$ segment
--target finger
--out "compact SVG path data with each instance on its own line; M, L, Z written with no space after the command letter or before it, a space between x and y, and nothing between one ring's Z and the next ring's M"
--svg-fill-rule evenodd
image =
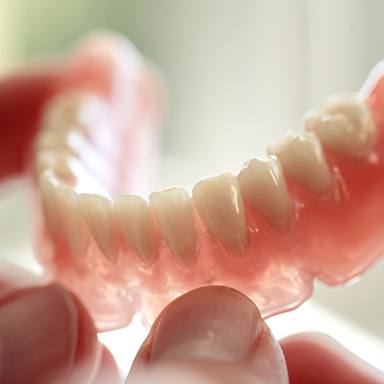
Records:
M274 339L253 302L237 291L226 287L212 286L197 289L182 296L167 306L155 322L147 339L137 354L127 383L143 380L143 374L148 382L167 383L171 379L177 382L192 383L287 383L287 375L284 359L278 343Z
M0 261L0 302L10 294L18 289L35 286L42 282L37 278L39 277L28 271L12 264L4 261Z
M10 295L0 303L0 383L29 383L76 382L87 383L94 374L98 363L99 347L94 326L87 312L77 299L58 284L54 284L44 287L29 288L17 291Z
M118 384L122 382L117 365L110 351L104 346L103 346L101 359L100 366L95 378L92 380L92 384Z
M384 382L384 373L379 371L353 354L333 339L326 335L313 333L302 334L294 335L282 340L280 344L283 350L286 360L291 384L306 383L318 384L322 383L335 384L351 384L355 383L376 384Z
M40 110L42 105L53 91L55 86L54 75L47 67L47 71L28 71L2 79L0 79L0 120L2 125L0 145L0 180L5 177L12 176L22 172L26 163L26 157L32 141L36 133Z

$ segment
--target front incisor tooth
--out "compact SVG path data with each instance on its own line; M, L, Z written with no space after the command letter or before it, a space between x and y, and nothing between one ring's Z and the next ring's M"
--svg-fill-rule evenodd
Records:
M279 143L269 146L268 153L276 156L279 160L286 176L305 187L311 192L319 197L323 197L328 196L332 189L333 183L333 179L323 154L321 146L318 140L314 134L308 132L300 133L296 132L289 135Z
M117 242L114 224L112 202L106 197L99 195L81 193L78 198L80 210L82 217L87 225L87 226L95 241L107 259L114 263L117 259Z
M56 191L57 204L59 208L61 220L63 226L62 228L69 247L74 256L81 258L85 255L88 237L84 223L79 212L78 196L74 189L60 183Z
M189 266L193 265L196 260L196 245L197 235L194 221L192 200L186 191L181 188L171 188L166 190L155 192L150 195L150 205L153 210L161 232L165 241L172 252L177 256L179 261L183 264Z
M274 156L269 157L252 159L244 169L242 169L238 177L239 184L242 195L245 201L250 207L254 211L260 214L272 228L279 231L285 231L288 227L293 213L292 202L287 189L283 173L279 162Z
M340 95L331 97L327 100L319 111L311 111L304 116L303 121L304 129L315 133L323 144L328 147L347 155L354 156L363 156L369 154L373 147L377 138L377 130L372 115L364 101L356 95Z
M196 207L209 232L217 239L232 256L242 256L246 250L248 239L243 203L237 179L229 173L202 180L195 185L193 189L193 198Z
M141 263L145 266L151 265L157 257L159 245L159 235L156 223L152 214L150 211L148 203L139 196L129 195L118 195L114 198L115 206L115 213L123 235L126 241L136 253Z

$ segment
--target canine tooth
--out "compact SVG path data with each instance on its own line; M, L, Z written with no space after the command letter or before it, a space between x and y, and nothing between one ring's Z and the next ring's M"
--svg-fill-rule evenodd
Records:
M375 143L377 136L377 130L372 116L364 101L360 99L357 95L339 95L327 99L322 108L318 111L311 111L304 116L303 122L304 128L308 131L314 132L319 138L322 143L328 147L341 152L347 155L356 156L363 156L368 154L372 149Z
M57 238L60 230L60 221L57 203L56 200L55 192L58 185L58 181L54 177L50 171L44 171L39 178L39 188L41 199L42 208L45 220L47 230L49 231L52 237Z
M172 188L161 191L155 192L150 195L150 205L154 213L162 234L169 248L179 259L184 265L191 265L195 262L196 252L196 241L197 237L194 220L192 200L186 191L181 188Z
M241 256L247 248L248 238L243 203L238 183L235 177L228 173L199 181L193 188L193 199L200 215L211 234L221 242L223 246L235 256Z
M65 237L73 254L78 257L82 257L85 255L87 243L87 234L85 226L79 211L78 195L73 189L60 183L56 191L57 202L60 212L62 227Z
M150 265L157 258L159 243L159 233L153 216L150 211L148 203L139 196L129 195L118 195L114 198L115 206L115 213L124 237L126 241L137 254L141 262L146 266Z
M85 222L93 237L100 249L111 262L115 262L117 258L117 243L114 228L113 213L112 202L106 197L100 195L81 193L78 198L81 215Z
M288 136L279 143L271 145L268 149L268 153L276 156L279 160L286 175L291 178L296 182L302 185L316 195L320 197L328 195L332 188L333 180L329 169L324 157L320 143L314 134L307 132L302 133L296 132Z
M78 92L70 92L53 97L45 108L42 123L43 129L46 129L58 131L66 131L75 128L83 128L97 121L101 111L105 108L101 100L90 94Z
M285 230L289 225L292 215L292 202L288 193L283 173L279 161L273 156L268 158L258 158L250 160L247 167L243 168L238 176L238 180L241 192L244 199L251 209L261 214L271 227L277 230Z

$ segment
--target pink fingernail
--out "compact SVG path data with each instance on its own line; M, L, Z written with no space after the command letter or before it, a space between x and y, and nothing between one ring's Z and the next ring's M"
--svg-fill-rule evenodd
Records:
M77 307L69 293L58 285L49 285L51 286L33 288L23 291L0 305L0 383L44 383L61 376L73 367L75 359L78 335L78 318Z
M154 336L150 356L150 361L185 359L205 359L225 361L238 361L248 356L255 346L261 329L261 316L255 305L247 297L232 289L221 287L207 287L195 290L173 302L163 313L160 318Z

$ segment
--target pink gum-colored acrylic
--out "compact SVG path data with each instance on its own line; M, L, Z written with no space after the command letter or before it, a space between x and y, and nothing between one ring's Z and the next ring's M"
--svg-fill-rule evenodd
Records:
M259 216L246 207L249 244L245 257L238 260L227 255L220 244L210 235L196 214L198 235L196 264L191 268L181 266L162 240L158 260L149 268L141 268L133 252L122 240L122 235L118 236L118 257L115 264L106 259L91 236L85 257L72 256L64 239L58 238L53 242L41 216L41 210L37 204L38 227L37 234L38 254L49 275L59 280L80 296L91 312L101 330L121 327L129 323L133 314L140 312L147 322L151 322L156 315L170 300L189 289L208 284L224 284L238 289L250 296L256 303L265 317L295 308L310 297L315 277L328 285L343 284L362 273L380 257L384 249L384 72L376 70L369 80L370 86L363 89L378 128L378 141L372 153L365 158L346 157L325 149L326 158L334 176L335 184L332 196L326 199L320 200L288 180L288 187L295 204L295 216L288 231L283 235L271 231ZM145 173L143 169L148 161L146 147L151 138L150 122L151 106L137 89L131 95L130 114L119 115L124 97L124 87L108 99L120 121L125 118L131 121L131 127L126 130L118 128L110 131L110 138L119 156L110 158L111 147L102 153L109 162L111 172L116 172L116 184L109 186L109 191L131 190L141 183ZM68 75L66 84L71 83L73 87L88 88L84 84L84 68L91 68L95 63L81 64ZM104 77L116 69L104 68L100 71ZM100 94L100 89L93 89L92 75L89 81L90 89ZM130 87L132 79L128 79L125 83ZM124 180L124 185L119 185L118 180Z

